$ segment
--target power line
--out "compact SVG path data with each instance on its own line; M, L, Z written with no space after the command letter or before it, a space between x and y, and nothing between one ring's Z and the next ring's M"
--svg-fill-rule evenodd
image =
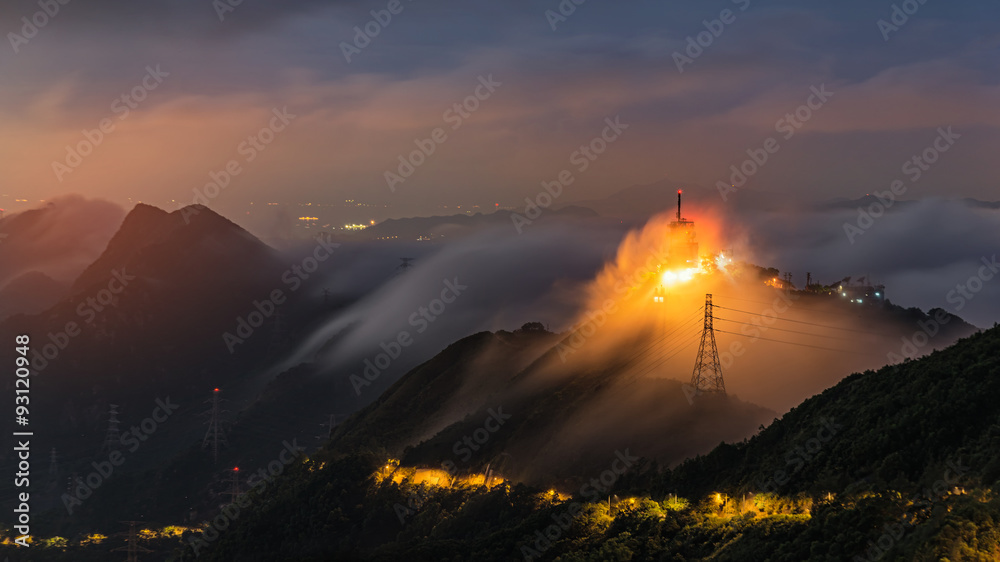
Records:
M629 380L635 380L647 374L652 372L662 364L665 363L689 347L700 339L700 332L694 332L686 338L672 342L663 349L653 358L654 362L649 366L642 370L638 371L631 376Z
M872 356L875 354L857 352L849 350L839 349L798 343L761 337L756 337L755 339L780 343L829 351L859 355L868 356ZM717 332L746 337L745 335L716 329Z
M877 332L873 332L848 328L844 328L826 325L783 318L775 316L774 319L777 320L802 324L815 326L830 329L852 332L864 333L873 335L884 336L884 334ZM758 316L764 317L764 314L750 312L716 305L717 308Z
M653 357L650 365L641 371L637 371L633 378L637 378L653 371L661 365L689 347L700 339L700 332L695 332L686 338L676 342L672 342Z
M648 359L649 355L657 351L657 347L664 341L673 334L681 330L693 325L698 321L701 320L700 313L702 309L700 307L688 320L684 321L679 325L669 332L661 336L649 344L645 349L641 350L628 359L627 364L631 364Z
M719 317L714 318L718 320L763 328L763 330L775 330L794 334L834 339L855 343L859 343L857 339L847 338L806 332L802 332L767 326L763 326L756 324L736 321Z
M821 310L817 308L805 307L799 306L801 305L790 305L790 308L794 306L794 309L809 312L813 312L821 314L835 314L854 317L857 318L858 314L841 310ZM771 303L749 299L727 296L721 297L730 300L735 300L773 307L775 303L771 301Z

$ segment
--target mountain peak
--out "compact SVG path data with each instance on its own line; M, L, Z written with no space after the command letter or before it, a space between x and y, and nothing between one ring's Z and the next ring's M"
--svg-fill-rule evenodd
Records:
M166 244L189 249L206 240L212 239L220 242L229 239L237 240L240 245L262 250L268 247L237 225L203 205L191 205L169 212L148 204L138 203L127 215L118 231L109 242L103 254L83 272L73 285L73 293L84 290L94 284L104 282L111 271L133 262L149 247ZM236 245L229 250L238 251Z

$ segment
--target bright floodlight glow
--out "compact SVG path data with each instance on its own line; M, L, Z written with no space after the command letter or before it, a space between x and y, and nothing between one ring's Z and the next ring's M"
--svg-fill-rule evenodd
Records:
M716 265L719 269L724 269L732 263L732 259L724 254L724 252L720 252L715 261Z
M669 286L687 282L692 280L695 274L698 270L695 267L678 271L673 271L669 270L664 272L661 277L662 284L665 286Z

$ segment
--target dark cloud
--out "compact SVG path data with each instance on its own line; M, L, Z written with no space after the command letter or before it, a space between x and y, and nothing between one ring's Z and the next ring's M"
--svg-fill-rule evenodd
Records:
M760 262L794 273L796 284L804 282L806 272L811 272L817 282L832 283L846 276L856 279L867 276L885 284L888 298L901 306L926 308L941 307L981 327L990 327L1000 316L1000 275L983 266L1000 253L1000 211L971 205L963 200L929 199L898 206L870 222L862 217L859 208L802 214L790 213L764 214L746 217ZM980 287L971 298L961 297L958 287L981 273L990 278L973 283L973 288ZM869 227L849 238L844 225L869 225ZM864 210L878 201L865 200Z
M115 27L122 35L131 35L135 33L187 33L193 35L211 32L214 27L217 33L226 33L228 28L245 26L258 27L279 21L283 18L326 6L352 6L353 2L329 0L286 0L275 2L244 0L236 5L237 0L223 0L219 2L196 0L160 0L137 3L125 0L82 1L72 0L64 5L59 5L59 11L53 18L53 25L57 24L62 27L88 26L96 28ZM14 23L41 10L38 0L12 0L0 6L0 18ZM216 4L232 8L217 11ZM223 21L219 20L218 12L224 15Z
M40 199L64 187L50 184L46 166L72 136L107 115L112 101L138 84L147 65L162 64L172 77L141 109L143 116L167 105L171 110L151 124L131 118L138 132L129 145L165 154L182 179L153 168L148 174L163 182L191 182L207 167L196 158L212 148L185 142L194 154L167 151L160 145L191 133L180 123L195 114L210 132L255 127L250 115L289 103L313 114L301 124L296 156L280 164L296 200L327 195L354 197L363 189L383 203L411 197L446 205L474 184L486 201L518 202L552 171L558 172L573 148L588 140L595 123L620 112L635 123L628 137L573 186L580 197L596 197L627 185L665 179L711 185L750 148L774 133L774 122L803 102L810 85L829 84L839 94L753 181L753 186L783 193L803 191L818 199L872 188L858 182L895 172L906 152L928 141L917 137L945 124L960 127L966 136L960 151L937 171L949 176L948 188L970 196L988 198L986 179L996 175L995 151L998 137L995 110L998 34L988 26L1000 15L1000 6L975 2L927 3L887 43L875 22L890 15L891 4L754 2L680 74L672 57L725 8L739 9L738 3L583 3L553 31L545 15L560 2L403 2L404 9L349 65L340 50L384 3L299 0L284 3L244 0L220 22L211 1L95 2L72 1L18 54L0 48L0 120L19 121L38 139L31 170L14 170L26 157L0 163L0 174L23 177L22 186ZM506 89L463 128L463 141L449 146L399 195L379 189L381 171L418 136L441 124L441 112L465 95L478 73L502 75ZM108 173L80 189L119 200L140 181ZM0 6L0 16L13 31L21 17L39 10L34 0L17 0ZM233 107L245 109L241 117L211 121ZM276 180L259 178L252 192L265 193ZM943 181L920 196L948 194ZM352 154L334 165L319 147L332 154ZM147 187L158 197L173 199L165 187ZM134 161L134 154L116 154L118 161Z

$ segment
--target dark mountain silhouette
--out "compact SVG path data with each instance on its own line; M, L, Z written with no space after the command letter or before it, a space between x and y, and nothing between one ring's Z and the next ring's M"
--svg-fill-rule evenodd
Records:
M109 202L97 200L87 200L79 196L66 196L54 200L41 207L9 215L0 220L0 288L14 278L29 272L37 271L61 283L69 283L100 255L109 240L117 230L125 214L121 208Z
M31 271L22 274L9 281L0 291L0 320L17 313L30 314L36 314L54 305L65 296L69 288L68 284L57 281L39 271Z
M866 209L875 203L883 205L888 199L880 200L876 195L866 194L865 196L855 199L841 198L828 201L814 205L813 208L818 211L841 210L855 210L859 208ZM911 207L918 201L894 200L891 207L896 210Z
M202 412L213 387L227 385L228 398L257 392L250 374L266 359L273 320L260 327L245 353L231 355L222 338L223 332L236 330L236 317L244 317L280 283L280 275L285 266L274 251L231 222L203 207L186 224L180 211L169 213L141 204L128 215L104 252L74 282L71 295L38 315L17 314L0 323L0 335L13 343L15 334L30 334L35 387L32 393L32 425L38 433L37 451L58 449L63 474L91 472L90 463L107 457L102 448L110 404L118 404L123 432L151 415L158 399L170 399L182 407L171 420L171 430L158 437L156 446L140 449L129 461L130 472L175 457L203 434L205 420L194 415ZM0 456L4 466L13 461L9 453ZM2 354L10 359L12 349L3 349Z

